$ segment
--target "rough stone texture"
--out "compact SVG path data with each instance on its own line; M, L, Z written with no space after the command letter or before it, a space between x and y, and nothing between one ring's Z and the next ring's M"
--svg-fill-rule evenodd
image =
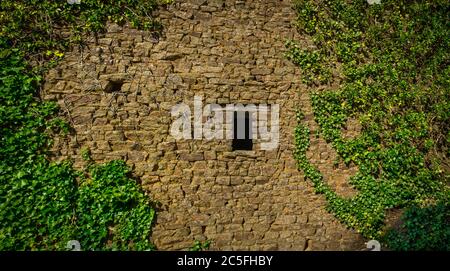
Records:
M126 160L152 199L159 201L161 205L151 239L161 250L186 249L196 240L212 240L212 249L223 250L339 250L362 249L364 240L355 232L347 229L325 210L325 198L315 194L311 185L297 169L293 154L293 130L296 125L295 110L301 106L308 116L312 114L305 86L301 84L299 70L283 56L285 40L291 38L300 39L291 24L295 17L290 1L190 1L175 4L159 14L165 29L164 36L157 41L150 33L110 24L107 33L88 39L85 48L74 48L59 66L48 73L42 95L46 99L57 100L77 133L67 139L55 138L54 154L58 159L73 158L77 166L81 164L80 151L81 147L89 147L95 161L102 162L117 159ZM172 106L182 101L192 105L194 95L203 95L203 103L252 103L256 104L275 103L280 105L280 145L274 151L261 151L257 140L253 151L231 151L231 140L175 140L169 133L172 119L170 113ZM353 171L346 169L334 169L329 167L334 154L323 140L314 140L310 152L313 163L317 164L328 179L337 173L345 181Z

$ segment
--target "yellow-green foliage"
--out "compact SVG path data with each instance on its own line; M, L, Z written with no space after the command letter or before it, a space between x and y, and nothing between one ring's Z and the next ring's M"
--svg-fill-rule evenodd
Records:
M380 5L368 5L366 1L322 0L295 0L295 6L298 15L297 24L301 32L310 36L315 45L315 49L304 49L293 41L288 42L289 51L286 56L302 68L304 81L312 87L311 99L315 118L320 127L320 133L334 148L343 162L357 165L360 171L349 181L359 192L358 196L348 199L340 198L323 182L321 173L307 161L305 154L309 141L309 130L301 124L296 131L297 149L296 155L300 167L313 182L318 192L324 193L328 200L329 210L350 227L355 228L367 237L377 238L381 237L385 210L440 201L447 206L449 192L446 182L448 176L441 164L448 160L450 137L450 70L449 66L450 30L449 1L402 1L382 0ZM362 133L354 139L344 139L340 133L349 117L358 118L362 126ZM330 83L334 80L340 84L339 90L316 92L314 86ZM341 71L339 78L330 76L332 70Z
M136 181L128 177L128 169L123 161L113 161L104 165L96 165L91 162L85 173L74 170L69 162L51 163L47 160L46 151L51 142L49 134L69 131L68 125L60 119L54 117L58 110L56 103L40 101L37 96L43 70L64 56L63 52L72 42L80 42L82 33L102 31L107 20L119 23L129 22L132 26L156 31L161 27L150 14L157 6L156 1L115 0L82 0L80 4L69 5L66 0L1 0L0 5L0 250L65 250L68 240L79 240L83 250L126 249L144 250L153 248L149 236L154 213L149 201L140 189ZM65 31L69 31L70 35L66 36ZM88 175L88 179L81 177Z

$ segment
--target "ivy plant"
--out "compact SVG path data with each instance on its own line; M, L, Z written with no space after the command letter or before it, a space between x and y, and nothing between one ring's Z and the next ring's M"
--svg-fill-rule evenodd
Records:
M129 177L130 171L123 161L112 161L103 165L97 165L90 161L84 171L75 170L70 161L55 163L48 160L48 148L52 143L51 137L57 133L68 134L69 126L64 120L57 118L58 108L55 102L43 101L38 96L43 73L65 55L64 50L74 43L82 43L82 36L103 31L107 21L122 24L128 22L131 26L157 33L162 27L152 15L159 5L158 1L116 0L84 0L80 1L52 0L5 0L0 2L0 250L65 250L69 240L79 240L83 250L146 250L154 248L149 239L155 212L148 198L139 187L139 183Z
M320 128L319 132L335 149L341 161L358 166L359 172L350 178L349 183L360 192L352 198L341 198L324 182L322 174L305 158L309 143L309 130L299 117L299 125L295 132L297 148L295 155L299 166L313 183L318 193L323 193L328 201L328 209L345 224L356 229L368 238L381 238L384 234L385 211L392 208L434 208L438 202L448 207L448 189L450 142L450 75L449 60L450 34L449 5L447 1L383 1L379 4L369 5L366 1L322 0L296 0L297 26L300 32L310 37L315 46L311 49L304 49L294 41L288 41L286 56L302 68L304 82L309 86L314 118ZM342 130L350 117L359 120L362 130L359 136L350 139L342 137ZM407 210L406 223L416 213ZM416 249L429 247L424 245L407 248ZM426 240L426 231L416 231L421 233ZM449 223L441 225L448 231ZM448 235L444 235L445 241L449 244ZM338 89L326 85L337 84ZM447 211L442 221L449 218ZM436 244L430 237L430 243Z

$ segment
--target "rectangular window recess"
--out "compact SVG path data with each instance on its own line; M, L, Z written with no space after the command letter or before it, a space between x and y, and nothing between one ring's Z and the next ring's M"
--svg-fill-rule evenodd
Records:
M238 150L253 150L252 121L251 114L247 111L235 111L233 119L233 134L232 149L233 151Z

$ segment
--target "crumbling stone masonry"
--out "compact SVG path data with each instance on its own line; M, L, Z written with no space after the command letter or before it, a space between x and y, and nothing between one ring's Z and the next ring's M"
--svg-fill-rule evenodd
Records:
M347 250L364 248L364 240L355 232L347 229L325 210L325 198L315 194L311 185L297 168L293 155L293 131L296 125L295 110L302 107L312 128L314 124L306 86L302 85L299 70L283 56L285 39L301 40L292 24L295 17L290 1L261 0L257 1L190 0L181 1L161 11L159 15L165 28L163 37L157 39L147 32L110 24L106 33L87 38L87 46L70 51L59 66L48 73L42 95L44 99L57 100L76 133L68 138L56 138L53 150L55 159L73 158L78 166L81 162L80 151L82 147L89 147L95 161L103 162L118 158L126 160L151 198L162 203L151 238L160 250L188 249L195 240L212 240L211 250ZM202 95L204 103L280 104L280 144L276 150L260 151L257 140L252 151L231 151L231 140L175 140L169 133L172 120L170 112L173 105L182 102L192 104L195 95ZM326 179L337 174L342 180L347 179L355 170L340 167L336 169L330 166L336 154L325 141L312 138L312 146L308 155L312 162L319 166Z

